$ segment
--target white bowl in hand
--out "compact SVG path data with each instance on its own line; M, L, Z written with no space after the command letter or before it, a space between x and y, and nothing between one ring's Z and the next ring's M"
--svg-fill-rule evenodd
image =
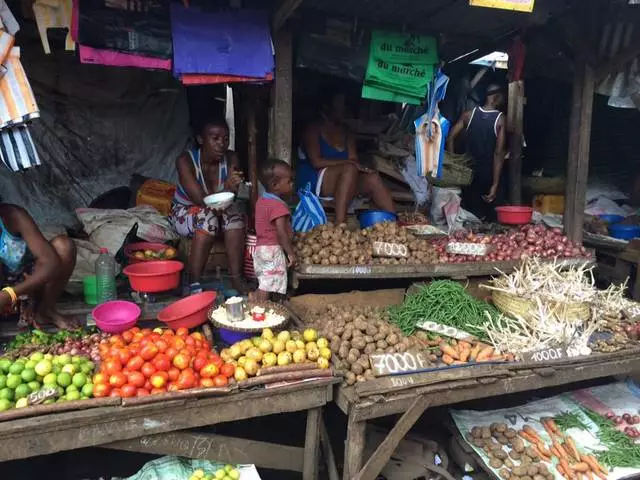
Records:
M221 192L206 196L204 199L204 203L209 207L216 210L225 210L232 204L234 200L235 194L231 192Z

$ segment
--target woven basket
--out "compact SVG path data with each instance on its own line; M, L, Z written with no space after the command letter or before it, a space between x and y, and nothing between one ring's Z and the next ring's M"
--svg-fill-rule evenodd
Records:
M427 177L428 181L433 185L441 188L445 188L462 186L466 186L471 184L473 177L473 172L471 168L462 165L450 164L445 163L443 165L440 178Z
M492 298L494 305L501 311L507 315L513 317L519 316L527 320L532 319L533 313L536 309L535 302L515 295L499 291L492 291ZM569 303L557 302L554 306L556 315L563 320L571 322L587 320L590 316L590 308L588 303Z

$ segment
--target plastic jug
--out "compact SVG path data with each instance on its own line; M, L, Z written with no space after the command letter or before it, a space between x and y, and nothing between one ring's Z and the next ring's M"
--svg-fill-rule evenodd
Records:
M97 299L98 304L117 299L115 275L116 277L116 267L115 260L109 253L107 249L101 248L99 256L95 263Z

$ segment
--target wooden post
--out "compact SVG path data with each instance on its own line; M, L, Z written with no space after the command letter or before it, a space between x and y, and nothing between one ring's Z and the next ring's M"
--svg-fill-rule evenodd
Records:
M574 75L574 84L573 101L571 114L569 148L567 175L567 186L565 196L565 214L564 218L565 232L571 241L582 243L584 212L589 162L593 98L595 86L595 75L593 67L582 59L576 66L576 71Z
M307 417L306 432L304 450L303 473L303 480L317 480L318 476L318 467L320 452L321 416L322 408L314 408L307 411Z
M292 80L293 72L292 39L291 32L283 29L278 31L274 37L276 67L275 72L274 86L272 90L272 104L269 129L269 156L291 163L292 133Z
M522 192L522 151L523 129L524 89L524 82L520 80L509 83L508 96L509 114L507 120L507 129L511 132L509 150L510 154L508 163L509 167L509 192L510 204L519 205L522 201L521 190Z
M349 415L347 429L347 435L345 449L345 454L343 470L343 480L353 480L359 472L362 464L365 441L366 421L356 419L354 410Z
M253 214L258 197L258 168L257 139L256 114L257 93L252 87L248 88L244 97L244 101L247 127L247 144L248 170L249 180L252 184L251 191L251 214Z

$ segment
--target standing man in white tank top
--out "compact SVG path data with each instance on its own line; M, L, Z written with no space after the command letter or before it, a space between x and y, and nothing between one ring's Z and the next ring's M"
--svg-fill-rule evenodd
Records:
M473 159L474 174L472 184L463 191L463 207L482 219L491 221L495 220L495 205L500 203L503 197L502 193L504 185L500 184L505 156L505 125L504 116L500 109L504 103L504 96L502 88L498 85L493 84L488 87L486 94L486 100L484 105L463 113L451 131L447 140L447 150L453 153L456 139L461 132L465 132L466 147Z

